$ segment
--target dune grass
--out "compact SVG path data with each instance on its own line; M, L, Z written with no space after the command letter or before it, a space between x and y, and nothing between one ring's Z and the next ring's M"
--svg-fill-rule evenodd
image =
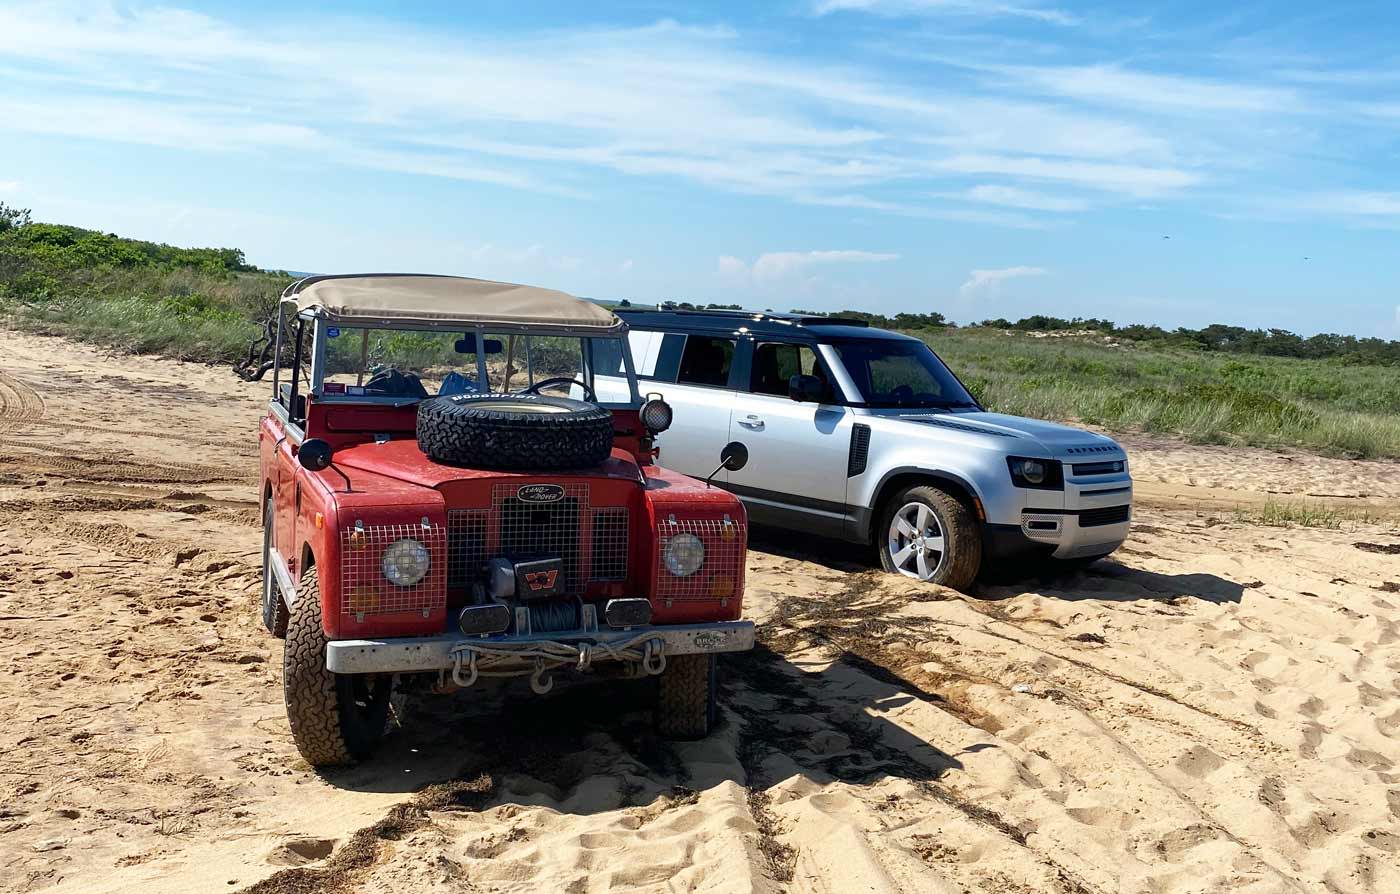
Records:
M1292 447L1345 457L1400 458L1400 368L1337 361L1254 356L1232 357L1181 349L1152 348L1095 337L1044 337L976 328L920 333L989 409L1016 415L1081 422L1113 430L1175 434L1195 443Z
M1359 352L1319 359L1209 352L1155 340L1136 342L1102 334L1065 335L977 327L917 329L989 408L1010 414L1096 425L1111 430L1173 434L1198 443L1292 447L1346 457L1400 458L1400 366L1360 360ZM68 226L30 222L27 214L0 206L0 321L13 327L67 336L121 350L206 362L231 362L244 354L291 276L249 266L238 249L179 248ZM928 324L936 315L901 316L891 320Z

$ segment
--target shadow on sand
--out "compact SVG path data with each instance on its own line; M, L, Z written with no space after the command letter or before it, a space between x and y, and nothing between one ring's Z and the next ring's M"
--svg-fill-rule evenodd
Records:
M1129 567L1109 557L1085 566L1045 559L1009 562L999 566L984 566L973 595L985 599L1004 599L1031 592L1067 601L1095 600L1116 602L1184 597L1217 604L1241 602L1244 591L1258 584L1244 584L1206 572L1165 574ZM798 535L774 529L754 527L750 535L751 549L822 566L835 571L855 573L881 570L878 560L872 548L846 542Z
M761 644L753 652L721 656L720 719L710 738L697 742L671 742L653 732L654 681L559 681L555 692L536 697L522 681L418 699L409 720L374 759L352 768L323 772L328 784L353 791L414 793L439 783L478 781L463 791L462 808L479 809L505 803L544 804L563 812L589 814L639 805L729 781L753 791L800 772L818 785L837 780L864 784L891 776L928 783L963 765L955 757L880 716L913 699L938 698L879 666L872 675L858 656L849 655L824 670L807 670Z

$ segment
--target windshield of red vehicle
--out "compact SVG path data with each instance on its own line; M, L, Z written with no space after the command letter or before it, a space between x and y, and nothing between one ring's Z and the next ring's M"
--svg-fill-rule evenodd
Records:
M838 342L833 345L851 379L860 393L862 404L874 408L918 407L923 408L969 408L978 406L973 398L950 371L925 343L915 341L870 339Z
M547 394L585 396L577 383L592 385L583 357L589 340L573 337L488 334L479 339L475 332L436 332L338 327L328 328L322 389L325 395L425 398L430 396L485 392L506 393L534 389Z

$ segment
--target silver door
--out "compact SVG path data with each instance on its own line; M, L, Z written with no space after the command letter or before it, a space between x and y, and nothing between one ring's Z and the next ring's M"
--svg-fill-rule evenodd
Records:
M729 439L731 409L735 395L730 382L738 339L724 335L664 333L653 347L655 380L642 383L643 391L659 391L674 410L674 420L670 429L658 437L661 465L701 479L708 476L719 466L720 452ZM721 470L713 479L719 483L726 482L729 472Z
M735 393L729 439L743 442L750 452L747 467L729 475L730 487L752 503L821 517L838 526L845 514L847 473L853 421L850 409L831 403L798 402L785 395L788 369L764 375L763 342L754 346L752 381ZM795 367L810 370L816 354L807 346L782 345L781 350L805 358Z

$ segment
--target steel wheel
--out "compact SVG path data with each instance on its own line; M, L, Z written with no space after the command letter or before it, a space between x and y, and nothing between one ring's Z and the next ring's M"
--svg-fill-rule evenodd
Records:
M924 581L932 580L942 567L947 555L943 530L938 516L931 507L921 502L908 502L892 515L887 535L887 551L893 569L902 575Z

